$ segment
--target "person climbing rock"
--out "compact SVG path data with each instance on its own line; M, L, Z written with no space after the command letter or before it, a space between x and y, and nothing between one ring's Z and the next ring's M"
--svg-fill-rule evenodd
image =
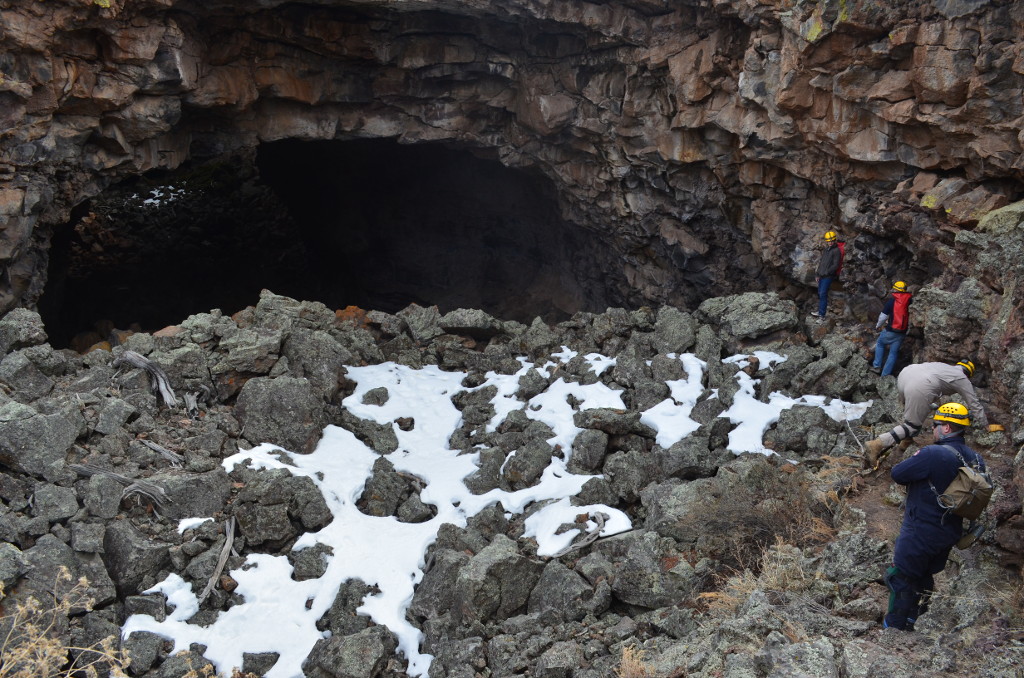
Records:
M969 410L959 403L947 403L940 406L933 417L933 445L925 446L891 470L892 481L907 487L905 511L901 529L896 541L892 566L887 571L884 579L890 590L889 606L882 622L885 628L913 630L915 622L927 608L928 599L934 587L933 576L944 569L951 549L963 537L963 519L938 503L937 497L952 481L961 466L969 465L984 473L985 463L981 456L966 444L963 433L970 424Z
M897 358L899 350L906 336L909 326L909 307L912 302L912 294L907 291L907 284L903 281L896 281L891 288L891 293L885 303L876 323L875 330L882 330L876 342L874 361L871 370L882 376L887 376L892 374Z
M825 317L827 311L829 290L833 282L841 272L844 256L844 249L845 243L839 241L837 232L829 230L824 236L826 247L823 252L816 271L816 280L818 287L819 304L817 311L812 311L811 316L821 319Z
M934 404L940 397L958 394L965 400L969 409L975 413L975 421L982 426L988 425L984 409L976 394L970 379L976 369L972 360L964 359L953 365L940 362L929 362L910 365L902 369L897 379L897 388L904 405L904 421L880 436L865 443L867 451L865 461L867 467L874 467L882 452L900 441L902 447L909 446L912 438L920 432L923 422Z

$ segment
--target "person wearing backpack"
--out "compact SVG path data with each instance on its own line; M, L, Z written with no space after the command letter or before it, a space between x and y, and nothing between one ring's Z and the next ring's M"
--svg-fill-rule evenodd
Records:
M933 444L922 448L892 468L891 475L893 481L906 487L906 498L903 522L895 546L892 566L886 572L885 581L890 590L889 606L883 620L884 628L913 630L915 621L927 609L927 600L934 587L933 576L943 570L951 550L963 536L963 519L940 502L940 494L958 474L961 466L967 465L985 473L985 463L981 456L967 445L963 433L970 424L968 408L953 402L940 405L933 417Z
M811 316L820 319L824 319L827 310L829 290L833 282L839 275L841 271L845 254L845 242L840 242L836 232L830 230L823 235L827 246L823 252L816 271L816 280L818 287L819 304L817 311L811 311Z
M878 318L875 329L882 329L875 346L875 356L871 370L881 376L887 376L892 374L900 348L906 336L909 326L909 307L912 301L912 294L908 292L906 283L902 281L897 281L893 285L889 296Z
M918 434L934 402L938 402L941 397L956 394L960 395L974 414L975 423L991 431L1002 429L997 425L989 426L985 412L970 380L975 370L975 364L969 359L964 359L953 365L940 362L931 362L912 364L902 369L897 379L897 389L904 406L904 421L880 436L865 443L866 452L864 463L866 467L873 467L885 450L899 442L902 447L909 446L912 438Z

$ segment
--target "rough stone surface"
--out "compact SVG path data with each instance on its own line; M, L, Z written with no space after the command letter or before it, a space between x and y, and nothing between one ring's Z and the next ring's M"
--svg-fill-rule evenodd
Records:
M504 618L527 604L531 590L540 577L543 566L520 555L513 542L503 535L498 535L489 545L471 559L460 571L455 583L454 612L463 619L477 619Z
M243 436L251 441L273 443L291 451L308 452L315 447L324 424L323 403L316 395L309 381L295 377L284 377L279 379L257 378L248 381L239 394L236 410Z
M383 627L375 626L355 634L321 641L315 646L304 667L305 674L319 678L373 678L380 675L382 669L394 651L396 643L391 633Z
M250 556L282 558L300 583L332 576L331 559L347 557L308 539L335 520L314 476L240 464L224 469L224 458L271 435L280 441L297 428L320 434L304 417L347 427L379 456L351 499L357 509L386 521L426 522L436 515L421 479L404 471L397 441L428 422L400 419L382 424L354 417L344 402L353 391L344 369L379 352L419 365L438 365L465 375L446 397L463 418L447 443L478 468L466 482L487 506L477 514L439 526L404 618L424 634L418 648L434 656L431 676L533 675L599 678L620 674L630 647L638 675L745 676L1016 675L1012 633L1021 618L1005 597L1024 558L1019 489L1024 457L1018 448L1005 376L1019 374L1024 362L1012 349L1006 366L982 365L976 384L993 420L1007 421L1011 434L970 432L999 484L981 541L969 551L955 551L914 634L886 632L877 625L888 595L880 579L890 561L903 498L884 472L862 474L858 441L891 428L903 413L894 380L867 372L860 326L839 321L811 326L790 313L775 294L744 298L745 318L730 318L734 295L708 301L704 312L611 309L554 325L502 323L490 337L448 334L429 306L379 320L400 319L398 336L360 325L319 305L264 292L256 306L230 317L218 312L194 316L166 333L130 336L129 343L167 367L173 387L218 386L240 379L232 395L219 391L189 405L159 403L142 369L117 374L109 363L124 347L79 356L41 344L14 348L6 355L52 380L47 393L0 403L5 444L27 452L36 469L0 464L0 577L7 606L84 579L97 607L58 616L54 633L67 643L92 643L138 612L162 619L172 612L163 595L139 595L174 572L199 592L213 576L235 518L234 552L191 623L208 625L240 602L239 581ZM308 675L403 678L408 671L393 634L359 611L376 587L353 579L342 583L316 626L326 634L305 661ZM590 541L580 533L562 557L537 556L541 539L525 536L541 506L490 502L490 489L531 493L545 467L574 483L568 472L589 476L556 531L576 530L603 505L629 515L632 530ZM803 403L783 411L763 435L764 454L736 454L729 449L734 423L722 415L740 399L740 382L757 397L816 395L872 404L850 427ZM620 409L589 408L575 395L563 399L578 430L568 450L551 442L556 432L529 403L559 380L613 388L624 403ZM184 677L206 665L200 644L177 656L160 637L139 633L126 640L139 678ZM977 318L979 279L964 275L956 284L922 290L922 322ZM643 409L660 404L678 417L689 416L698 428L674 445L657 444L662 434L639 423ZM704 362L691 411L679 391L656 388L696 368L676 352L691 351ZM482 387L489 371L516 376L528 350L543 364L498 386ZM389 406L398 394L373 383L360 407ZM266 653L245 655L242 670L267 673L278 658ZM218 382L206 368L230 357L260 376L227 370ZM981 346L1015 324L1015 314L1000 309ZM597 374L584 356L602 350L615 365ZM780 310L797 324L791 329L771 329ZM181 517L212 518L180 532ZM303 454L297 447L277 453L283 462ZM939 344L912 348L919 358Z
M0 461L17 471L49 478L54 478L61 474L66 454L85 426L80 414L68 410L51 414L41 413L29 406L12 402L0 407Z

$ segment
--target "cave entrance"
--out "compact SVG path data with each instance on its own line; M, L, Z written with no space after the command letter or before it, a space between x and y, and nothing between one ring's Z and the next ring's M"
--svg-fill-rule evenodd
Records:
M609 303L597 260L610 256L591 235L560 218L555 191L547 179L441 144L402 145L387 139L321 142L283 141L261 145L253 159L220 160L130 179L75 209L71 222L53 233L47 287L39 305L53 345L81 348L93 340L106 339L111 327L152 331L216 307L229 314L255 303L262 289L339 308L350 305L394 313L412 303L438 306L443 313L459 307L482 309L500 318L529 322L536 316L556 322L579 310L603 310Z
M538 315L552 322L580 310L604 310L604 292L587 282L588 259L597 252L581 228L560 218L555 190L545 177L506 167L498 162L437 143L403 145L388 139L319 142L283 141L260 146L257 161L261 177L285 203L303 233L321 288L316 297L336 306L349 304L392 312L413 303L438 306L442 312L458 308L479 308L501 318L528 322Z

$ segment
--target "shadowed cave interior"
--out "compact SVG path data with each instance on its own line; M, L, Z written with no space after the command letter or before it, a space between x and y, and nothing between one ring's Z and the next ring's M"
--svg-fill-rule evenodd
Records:
M76 209L69 223L53 232L48 283L39 306L53 345L60 347L106 339L111 327L152 331L216 307L229 314L256 303L261 289L338 308L350 305L394 313L412 303L438 306L442 313L460 307L482 309L500 318L530 322L536 316L555 322L581 310L601 311L610 304L605 272L612 253L583 229L560 218L555 189L548 179L442 144L402 145L390 140L309 142L289 140L260 145L254 158L213 161L126 180Z

